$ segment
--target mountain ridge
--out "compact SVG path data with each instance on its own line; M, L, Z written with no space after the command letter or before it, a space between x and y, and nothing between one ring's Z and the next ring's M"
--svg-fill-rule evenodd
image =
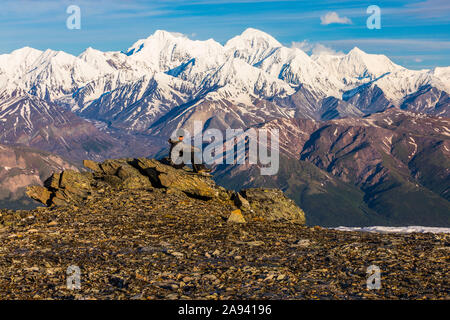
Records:
M380 80L382 76L393 74L395 82L401 87L395 92L389 92L388 88L392 81L382 84L382 88L392 102L416 91L420 86L431 84L441 91L448 89L446 68L421 71L412 71L395 64L383 55L368 54L355 47L346 55L337 56L329 55L309 56L298 48L289 48L283 46L271 36L261 31L250 28L227 42L224 46L211 39L205 41L191 40L186 37L159 30L146 39L139 40L124 53L116 52L104 52L89 48L77 57L63 52L50 50L42 51L26 48L20 49L0 56L0 71L7 75L18 74L14 79L31 93L52 100L58 100L106 76L111 77L114 73L117 80L110 84L110 91L130 82L138 81L144 75L148 76L159 72L166 73L183 65L185 69L178 72L176 77L194 84L197 90L212 80L212 76L227 65L233 65L242 60L249 66L246 72L242 70L238 73L233 70L221 74L214 84L220 88L233 82L247 85L250 96L262 92L261 88L273 86L279 79L285 83L283 90L289 93L289 86L294 88L301 84L323 96L333 96L342 100L344 92L354 89L370 81ZM265 72L254 78L239 79L242 75L254 73L258 74L257 68ZM259 78L265 73L273 77L265 83L258 84ZM279 97L279 92L269 91L259 98ZM404 83L403 77L415 78L415 83ZM237 85L231 85L232 95L238 95ZM51 83L36 83L44 78L51 79ZM18 59L16 63L6 67L6 63ZM26 52L25 56L20 64L22 50ZM221 98L226 98L230 95L218 93ZM97 100L104 90L96 94ZM20 75L19 71L26 72L25 76ZM239 68L246 67L240 63ZM195 63L185 65L190 61Z
M79 161L86 159L100 161L108 158L153 156L165 148L167 139L175 129L182 128L193 133L194 121L203 121L203 129L220 129L278 128L281 132L280 151L288 168L269 182L288 191L308 211L316 210L318 223L333 224L340 220L334 219L339 210L349 210L347 217L357 217L362 224L371 223L366 213L382 215L376 222L389 220L388 213L400 215L389 223L401 221L401 202L395 203L392 190L411 191L422 193L421 203L440 203L439 220L447 224L445 216L448 205L448 187L446 183L448 157L448 123L444 123L450 116L450 66L428 70L409 70L392 62L384 55L368 54L355 47L348 54L330 55L308 55L300 49L285 47L269 34L250 28L223 45L211 39L204 41L190 39L183 35L160 30L146 38L137 41L124 51L103 52L89 47L77 57L60 51L23 48L0 56L0 143L17 144L37 148ZM243 168L218 168L216 178L226 183L238 177L240 185L257 181L260 186L272 179L242 174ZM331 197L336 204L336 211L328 221L325 207L315 207L317 192ZM309 184L307 177L313 177Z

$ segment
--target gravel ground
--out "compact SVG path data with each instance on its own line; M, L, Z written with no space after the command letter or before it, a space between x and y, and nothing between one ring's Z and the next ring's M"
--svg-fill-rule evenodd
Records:
M0 211L0 299L450 299L450 234L378 234L336 231L317 227L306 227L285 223L266 222L255 219L243 224L226 222L232 208L215 200L208 201L190 198L183 193L150 188L146 190L122 190L92 197L84 205L53 208L41 208L31 211ZM381 268L381 290L367 290L367 269L371 264ZM72 265L79 266L81 273L81 289L68 290L66 269Z

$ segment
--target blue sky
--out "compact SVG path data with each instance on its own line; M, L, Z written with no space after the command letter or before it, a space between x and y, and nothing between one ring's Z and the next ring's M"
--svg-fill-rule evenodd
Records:
M42 49L62 50L77 55L90 46L100 50L125 50L137 40L148 36L158 29L184 33L190 38L202 40L212 38L222 43L249 27L260 29L272 35L283 44L289 46L295 45L307 51L329 51L346 52L356 46L369 53L384 53L395 62L413 69L430 68L437 66L450 66L450 0L375 1L317 0L312 1L228 0L194 0L190 1L166 0L0 0L0 53L5 53L26 46ZM66 29L67 7L73 3L81 8L81 30ZM371 30L366 27L367 14L366 10L369 5L378 5L381 10L381 30ZM334 14L337 19L326 20L327 15Z

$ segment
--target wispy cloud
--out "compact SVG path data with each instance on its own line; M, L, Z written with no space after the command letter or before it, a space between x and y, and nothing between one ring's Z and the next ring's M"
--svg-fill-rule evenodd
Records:
M335 23L336 24L352 24L352 22L349 18L345 17L341 17L337 14L339 13L332 11L334 12L329 12L324 15L320 17L321 23L323 25L327 25Z
M297 48L308 53L316 55L326 54L333 55L341 55L345 54L341 51L337 51L330 47L320 43L312 43L307 40L304 40L300 42L292 42L291 47L293 48Z
M450 15L450 1L446 0L427 0L414 3L410 3L406 5L404 11L411 13L417 13L418 17L423 19L447 17L447 19Z
M404 47L417 50L422 48L427 50L432 49L450 49L450 41L444 40L438 40L416 39L401 39L379 38L368 39L366 38L364 39L344 39L336 40L322 41L328 44L341 45L357 46L362 44L367 45L381 46L386 45L400 47Z

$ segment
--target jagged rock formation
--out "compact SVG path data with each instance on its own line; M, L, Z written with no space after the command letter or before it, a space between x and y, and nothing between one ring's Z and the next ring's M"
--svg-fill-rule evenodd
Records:
M256 188L243 190L239 193L227 190L217 185L209 175L196 174L188 169L176 169L154 159L138 158L107 160L101 163L85 159L84 166L93 172L78 172L71 170L67 170L60 173L55 173L44 182L44 186L30 186L27 192L28 196L48 206L56 206L79 205L92 198L102 196L109 197L116 190L142 190L150 192L155 189L162 189L167 193L182 193L189 197L202 200L219 202L230 207L232 211L238 209L243 216L240 222L248 220L277 221L282 221L300 224L305 224L305 216L303 211L296 206L294 202L286 197L281 190Z

